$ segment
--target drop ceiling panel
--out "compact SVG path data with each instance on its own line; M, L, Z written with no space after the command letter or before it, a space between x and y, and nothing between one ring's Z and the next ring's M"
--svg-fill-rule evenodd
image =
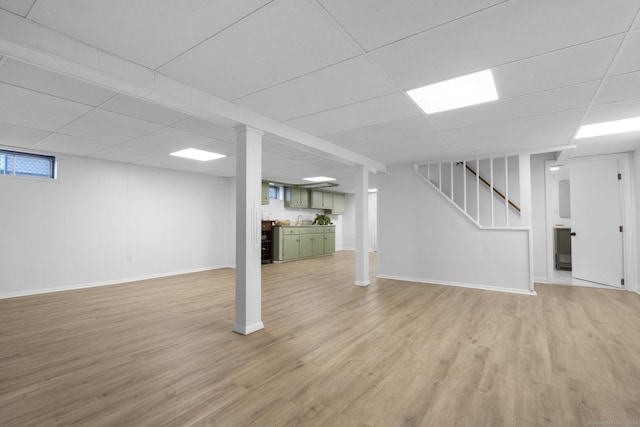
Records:
M315 114L287 122L289 125L315 135L324 135L367 126L416 116L419 112L414 103L404 94L396 93L350 105Z
M353 150L368 157L376 154L393 153L401 151L417 150L440 146L449 144L440 133L429 133L431 134L416 135L414 136L359 145L353 148Z
M490 123L507 121L527 117L588 107L598 87L598 81L590 82L531 94L517 97L499 100L483 104L430 115L430 118L436 127L442 130L448 130Z
M0 82L0 122L49 131L54 131L91 110L92 107L33 91L6 84Z
M607 78L600 90L594 102L596 105L635 99L636 98L640 98L640 71L619 75Z
M626 152L633 151L640 148L640 132L633 132L633 133L605 136L580 140L577 146L571 153L571 157L579 157L601 155L613 153Z
M144 160L159 156L157 152L124 145L115 145L90 155L89 157L127 163L135 163Z
M81 156L86 156L105 149L111 146L109 143L102 142L55 133L53 133L35 145L33 148L46 151Z
M412 117L386 122L326 135L325 138L333 142L346 147L391 139L423 134L433 132L436 130L423 115L419 115Z
M123 0L80 2L72 0L44 0L34 17L35 21L55 30L147 67L154 69L227 27L269 1L262 0L249 0L240 2L191 0L181 1L164 0L149 2L134 2Z
M100 108L117 113L164 125L173 125L190 117L188 115L142 100L125 95L121 94L111 100Z
M120 143L146 134L161 129L160 125L99 109L90 112L79 119L60 129L59 133L110 143Z
M620 52L619 56L613 64L611 70L611 75L616 75L636 71L640 71L640 30L635 30L628 35Z
M162 67L162 72L225 99L232 100L359 55L360 51L325 17L314 2L302 2L298 0L282 0L270 4L249 17L191 50L181 57Z
M583 124L590 124L623 119L636 117L640 117L640 98L635 98L635 99L624 101L598 105L590 109L584 120Z
M400 151L389 153L375 154L370 157L379 161L383 161L387 164L392 164L412 162L419 162L435 158L445 158L458 157L461 155L451 145L442 145L438 146L428 147L420 149Z
M0 123L0 145L7 147L20 147L24 148L31 147L43 139L47 137L50 133L46 131L13 125L5 123Z
M11 59L7 59L0 69L0 80L10 84L76 102L93 106L97 106L101 104L117 94L115 92L93 85L25 63Z
M363 55L297 78L242 98L234 102L277 120L284 121L298 117L388 94L395 91L394 85Z
M167 127L158 130L127 141L123 144L130 146L166 154L183 149L195 147L207 143L210 139L197 135L188 133Z
M585 109L574 110L525 118L446 131L444 133L448 140L458 147L474 146L477 151L485 149L488 154L496 150L497 144L502 144L502 151L512 151L520 146L529 148L533 145L541 147L550 147L560 145L569 144L572 140L573 133L577 128ZM558 140L557 130L559 130L563 140Z
M370 55L402 88L409 89L515 61L623 32L628 28L638 8L637 0L618 1L615 8L607 2L596 0L559 2L554 0L531 2L507 2L374 51Z
M621 34L592 42L571 47L499 66L493 69L497 90L500 98L507 98L550 89L601 79L605 73L623 38Z
M27 17L26 16L36 0L0 0L0 8L8 11L23 17Z
M449 0L422 1L410 0L396 0L391 2L387 0L352 0L348 1L340 0L320 0L320 2L339 23L368 51L440 25L502 2L504 0L481 0L470 2L453 2Z
M220 139L232 137L235 139L235 131L232 127L224 126L195 117L191 117L183 121L173 124L171 127L211 138Z

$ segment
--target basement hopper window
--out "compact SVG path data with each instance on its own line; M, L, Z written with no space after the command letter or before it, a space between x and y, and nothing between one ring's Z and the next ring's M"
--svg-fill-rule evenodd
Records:
M55 179L55 157L51 156L42 155L4 150L0 150L0 176L7 175L12 176L31 177L51 179Z

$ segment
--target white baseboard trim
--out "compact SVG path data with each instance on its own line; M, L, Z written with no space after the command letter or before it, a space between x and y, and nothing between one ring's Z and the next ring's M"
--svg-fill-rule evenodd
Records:
M635 292L640 295L640 290L636 290Z
M420 283L439 285L460 287L481 290L486 290L499 292L533 296L538 296L535 291L526 290L514 288L506 288L486 285L444 281L423 279L399 276L381 275L377 275L378 278L396 280Z
M369 286L371 282L368 280L364 281L355 281L354 284L355 286L359 286L364 287Z
M246 326L234 325L233 331L239 334L244 335L248 335L259 330L264 329L264 325L262 321L249 325Z
M6 293L0 293L0 299L4 299L49 293L66 291L97 287L114 285L145 280L172 276L199 272L224 268L230 268L227 266L211 266L206 267L177 271L150 275L139 276L99 282L95 282L57 287L47 288Z
M541 283L546 284L548 283L548 279L549 278L540 276L538 277L534 277L534 282L537 283Z

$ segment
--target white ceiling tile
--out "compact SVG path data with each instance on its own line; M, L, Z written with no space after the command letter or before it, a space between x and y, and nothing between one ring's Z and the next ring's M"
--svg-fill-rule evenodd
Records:
M48 136L50 132L13 125L5 123L0 123L0 145L6 146L25 147L31 147Z
M115 145L90 155L89 157L120 162L130 163L137 162L159 156L157 152L124 145Z
M352 150L363 155L368 156L387 153L393 153L401 151L418 150L445 145L449 142L439 133L430 133L428 134L418 135L390 140L383 141L359 145Z
M445 137L463 153L468 154L491 153L499 151L507 152L521 149L542 148L553 147L573 143L573 136L586 109L574 110L487 124L452 130L444 131Z
M224 155L228 157L236 155L236 145L228 143L223 141L210 139L206 141L201 144L195 146L192 148L197 148L202 150L209 151Z
M431 122L440 130L445 130L461 128L496 122L500 122L527 117L588 107L598 87L598 81L569 86L491 102L465 108L438 113L430 115Z
M387 164L392 164L414 162L419 162L437 158L447 158L459 156L459 154L451 145L439 145L425 148L401 151L390 153L375 154L370 157Z
M506 98L601 79L605 73L622 40L622 34L590 42L498 66L493 69L493 73L498 93L501 98Z
M192 148L207 143L210 139L197 135L170 128L166 127L127 141L123 144L130 146L166 154L183 149Z
M359 128L380 123L389 122L405 118L414 117L420 112L406 94L392 94L377 98L300 118L286 122L294 127L315 135L331 134L351 129Z
M33 91L6 84L0 82L0 122L44 130L54 131L91 110L92 107Z
M610 75L616 75L636 71L640 71L640 30L636 30L629 33L619 54L612 66L610 73Z
M152 132L161 128L161 126L156 124L107 111L98 109L89 113L59 130L60 133L88 139L111 143L120 143L143 135Z
M105 149L111 146L111 144L92 140L54 133L53 133L35 145L34 148L48 151L74 155L79 156L86 156Z
M436 130L423 115L420 115L412 117L386 122L326 135L325 139L347 147L379 141L429 133Z
M638 9L637 0L626 0L617 2L615 7L599 0L569 1L542 0L537 2L515 1L507 2L387 46L370 53L371 57L404 89L410 89L518 60L620 33L626 30Z
M592 107L585 118L583 124L590 124L624 119L636 117L640 117L640 98L636 98L634 99L598 105Z
M227 27L268 2L264 0L251 0L230 3L220 0L186 0L178 2L167 0L154 1L153 3L122 0L82 2L71 0L45 0L34 17L35 21L55 30L86 42L101 49L145 66L154 69L197 44Z
M578 141L577 147L573 149L570 157L581 157L592 156L634 151L640 147L640 132L633 132L624 134L612 135L586 139Z
M640 71L626 74L618 75L607 78L603 84L595 100L595 105L628 100L631 100L635 98L640 98Z
M326 18L315 3L296 0L281 0L272 3L161 68L162 72L181 81L186 81L196 87L228 100L232 100L358 55L360 51Z
M190 116L152 103L125 95L121 94L100 107L103 109L159 124L166 125L171 125L189 118Z
M449 0L434 0L428 1L406 0L395 0L391 2L387 0L320 0L320 2L337 21L368 51L459 18L502 2L504 0L479 0L471 2L453 2Z
M0 8L8 11L23 17L26 17L31 8L36 0L0 0Z
M221 139L231 137L235 138L235 130L231 127L223 126L195 117L191 117L183 121L173 124L171 127L210 138Z
M165 155L139 160L134 163L146 166L167 169L183 171L194 173L218 176L234 176L235 174L235 167L229 168L221 164L219 160L204 162L176 157L174 156ZM234 171L234 173L229 174L230 169Z
M93 85L59 74L22 62L9 59L6 62L0 69L0 81L24 88L80 103L94 106L98 106L110 98L116 95L115 92Z
M394 86L365 56L359 56L281 84L247 96L234 101L238 104L277 120L283 121L387 94L396 91Z

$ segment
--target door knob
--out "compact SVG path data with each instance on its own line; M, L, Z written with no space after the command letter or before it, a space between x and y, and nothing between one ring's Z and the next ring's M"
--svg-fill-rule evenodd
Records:
M576 236L576 233L575 232L571 232L570 235L572 236Z

